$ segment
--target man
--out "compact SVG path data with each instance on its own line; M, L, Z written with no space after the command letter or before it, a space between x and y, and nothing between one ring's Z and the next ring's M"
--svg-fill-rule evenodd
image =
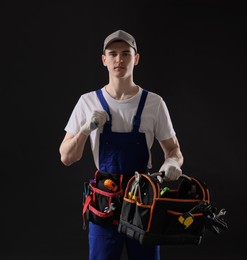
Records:
M155 137L158 140L163 151L165 161L159 170L160 174L159 180L177 180L182 173L181 169L183 158L167 107L162 97L139 86L134 82L133 75L134 67L138 65L140 57L135 39L132 35L122 30L118 30L106 37L103 47L102 62L108 71L109 79L108 83L100 89L81 95L73 110L65 129L66 133L59 149L61 156L61 161L68 166L81 159L88 136L90 137L92 151L96 168L104 173L117 174L123 175L123 188L136 171L147 174L152 167L151 148ZM100 225L89 221L89 236L90 260L101 259L120 259L124 243L126 248L129 259L156 260L160 259L160 246L147 246L139 245L137 241L125 237L117 231L117 225Z

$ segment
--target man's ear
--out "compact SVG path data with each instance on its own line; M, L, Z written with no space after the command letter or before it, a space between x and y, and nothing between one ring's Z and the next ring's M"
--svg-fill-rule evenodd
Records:
M140 57L140 54L138 53L136 53L135 58L135 63L133 64L138 65Z
M103 53L102 56L102 62L104 66L106 66L105 61L106 57Z

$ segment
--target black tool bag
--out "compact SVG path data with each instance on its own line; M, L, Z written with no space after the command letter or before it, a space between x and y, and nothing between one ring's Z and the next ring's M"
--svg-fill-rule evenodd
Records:
M95 173L94 179L88 183L84 183L83 205L82 214L85 229L86 220L91 221L97 224L101 225L114 224L118 224L120 216L123 198L123 194L122 183L123 176L119 174L113 174L101 172L98 169Z
M140 174L136 172L134 176L129 180L124 196L118 231L140 242L140 244L158 245L173 244L200 244L206 227L215 233L219 233L219 228L227 229L227 224L216 213L217 209L211 206L210 201L210 194L205 182L196 179L192 177L185 176L174 182L166 182L163 187L156 178L146 174ZM219 215L224 215L225 211L222 209Z

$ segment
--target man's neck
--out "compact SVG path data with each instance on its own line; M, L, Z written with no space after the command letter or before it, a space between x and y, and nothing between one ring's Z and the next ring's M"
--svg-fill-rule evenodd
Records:
M133 83L129 85L130 84L113 84L109 83L109 84L105 86L105 89L108 94L113 98L117 100L125 100L130 98L137 94L140 87Z

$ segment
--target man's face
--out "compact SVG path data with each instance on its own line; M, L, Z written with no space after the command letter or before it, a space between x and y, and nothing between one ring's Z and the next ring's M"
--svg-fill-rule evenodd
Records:
M115 41L117 42L113 42L108 45L104 55L102 55L102 61L104 65L105 66L106 66L110 74L118 77L122 77L130 75L133 73L133 69L135 65L137 65L139 58L139 54L135 54L135 50L129 45L126 42L122 41Z

